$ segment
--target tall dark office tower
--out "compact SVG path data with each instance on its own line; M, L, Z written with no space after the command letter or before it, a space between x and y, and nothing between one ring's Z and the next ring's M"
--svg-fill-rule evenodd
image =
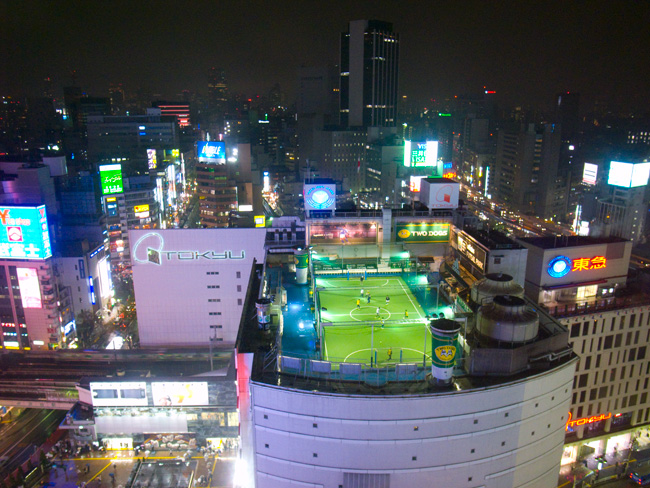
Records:
M209 102L213 110L222 113L225 111L228 94L225 72L223 69L213 67L209 69L208 78L208 84Z
M556 122L560 123L561 127L562 140L565 142L574 142L580 130L579 107L580 97L578 93L565 92L557 95L555 108L556 114Z
M374 20L359 20L350 22L348 32L341 35L340 113L342 127L367 127L372 126L395 127L397 118L398 80L399 36L393 30L392 23Z

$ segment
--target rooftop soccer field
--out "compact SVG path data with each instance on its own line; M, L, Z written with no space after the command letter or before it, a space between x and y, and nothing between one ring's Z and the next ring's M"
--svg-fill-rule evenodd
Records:
M342 362L372 364L379 366L387 366L397 363L422 363L424 353L430 362L431 348L431 337L427 327L428 321L424 310L409 287L401 277L391 276L387 277L371 277L362 281L358 278L354 279L317 277L316 285L321 313L321 324L323 324L322 349L323 359L334 362Z

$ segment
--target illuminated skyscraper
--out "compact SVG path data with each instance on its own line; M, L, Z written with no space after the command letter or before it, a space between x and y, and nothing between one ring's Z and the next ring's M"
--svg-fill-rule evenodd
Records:
M371 126L392 127L396 125L397 113L398 79L399 37L393 30L392 23L374 20L358 20L350 22L348 32L341 34L340 81L340 109L341 125L345 127L366 127Z

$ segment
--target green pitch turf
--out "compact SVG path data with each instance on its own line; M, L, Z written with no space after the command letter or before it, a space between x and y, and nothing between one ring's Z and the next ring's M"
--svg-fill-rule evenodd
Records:
M362 284L359 279L333 278L318 277L316 282L321 310L321 323L333 323L324 327L322 349L323 359L335 362L369 363L375 361L375 350L377 366L387 366L397 362L422 363L424 351L429 363L431 352L431 337L426 325L425 312L402 279L398 277L374 277L364 280ZM366 296L370 293L370 303Z

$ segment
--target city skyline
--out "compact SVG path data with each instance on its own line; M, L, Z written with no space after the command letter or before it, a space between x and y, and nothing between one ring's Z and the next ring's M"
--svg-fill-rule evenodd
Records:
M294 100L298 66L338 63L339 37L352 19L376 19L391 22L400 37L400 95L420 102L479 92L484 86L496 91L498 103L527 105L548 110L556 93L568 91L581 92L582 110L589 110L596 98L619 110L645 112L650 106L643 95L650 69L645 62L648 54L643 30L650 17L650 8L645 4L593 2L588 5L565 3L468 2L461 5L449 2L353 2L279 2L269 10L264 2L161 2L138 5L126 2L53 4L36 0L0 8L6 26L0 35L0 59L6 76L0 77L0 89L4 95L41 94L44 78L50 77L60 97L60 87L72 84L71 72L76 70L76 83L91 95L106 95L110 83L123 83L129 92L142 88L170 99L185 89L203 94L207 91L207 74L210 67L224 68L231 91L263 95L277 82L288 95L289 103Z

